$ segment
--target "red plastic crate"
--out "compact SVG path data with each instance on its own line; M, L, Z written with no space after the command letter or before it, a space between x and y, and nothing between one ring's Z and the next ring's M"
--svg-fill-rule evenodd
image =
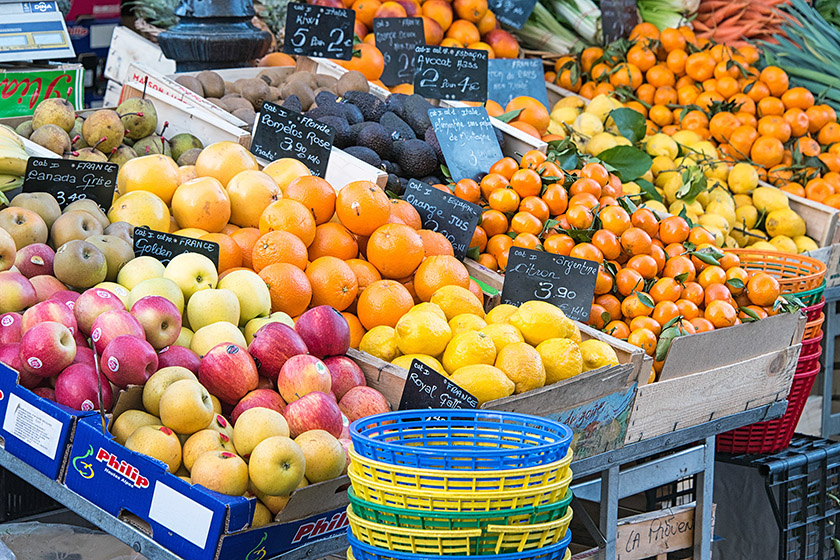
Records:
M825 298L823 297L820 302L814 305L801 309L807 314L807 322L812 322L819 318L820 314L825 306Z

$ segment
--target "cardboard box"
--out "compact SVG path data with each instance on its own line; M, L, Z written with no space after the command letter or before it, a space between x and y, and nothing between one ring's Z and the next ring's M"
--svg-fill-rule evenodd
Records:
M78 110L83 109L84 71L80 64L62 64L25 68L10 68L0 69L0 88L3 92L0 102L0 117L30 117L40 101L52 97L61 97L67 99Z

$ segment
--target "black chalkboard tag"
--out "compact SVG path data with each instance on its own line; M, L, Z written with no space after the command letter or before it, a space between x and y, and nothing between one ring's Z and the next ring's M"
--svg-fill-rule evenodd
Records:
M600 6L602 13L602 32L604 45L619 39L628 37L630 32L638 22L636 0L603 0Z
M425 45L425 37L423 19L418 17L390 17L388 18L375 18L373 27L376 40L376 46L382 53L385 65L383 73L380 79L386 86L393 86L406 83L414 83L414 58L415 48L419 45Z
M424 228L443 234L452 244L455 257L461 260L465 258L471 240L476 227L481 219L482 211L481 207L435 188L415 179L410 179L403 194L403 199L413 205L419 214Z
M414 93L430 99L472 101L486 102L487 94L487 82L488 52L483 50L436 46L420 45L415 48Z
M298 160L306 165L313 175L323 177L326 171L335 132L333 127L291 110L269 102L264 102L261 110L256 117L253 129L250 150L254 155L270 162L285 157L290 157Z
M543 65L541 59L491 59L488 65L488 98L505 107L514 98L520 96L530 96L541 102L547 109L551 109L548 99Z
M419 360L414 359L410 366L398 410L434 409L476 409L478 405L478 399L468 392Z
M218 270L219 258L219 244L215 242L197 239L193 238L150 229L145 227L135 227L133 234L133 245L135 257L147 255L156 259L165 265L169 263L171 259L177 255L190 252L200 254L209 258Z
M82 199L93 199L106 214L111 206L116 186L116 182L119 166L113 163L33 157L29 157L27 164L21 192L46 192L55 197L62 209L73 202Z
M464 178L475 179L477 175L486 173L492 165L503 157L494 128L484 107L461 107L453 108L429 109L429 117L446 162L452 180L456 182Z
M351 60L353 53L355 10L300 3L288 3L287 8L283 52L287 54L345 60Z
M559 307L570 319L587 322L589 318L599 265L593 261L511 246L508 259L501 299L501 303L517 305L533 300L545 301Z
M503 24L517 29L521 29L531 14L538 0L489 0L488 5L490 9L495 14L498 21Z

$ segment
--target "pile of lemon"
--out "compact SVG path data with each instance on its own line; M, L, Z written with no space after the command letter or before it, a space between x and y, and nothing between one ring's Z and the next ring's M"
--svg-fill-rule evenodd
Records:
M360 350L407 370L415 358L447 377L477 398L481 403L529 391L570 378L583 372L619 363L614 349L604 342L594 339L582 341L580 330L558 307L543 301L529 301L520 306L499 305L486 314L477 297L468 290L457 286L445 286L437 291L429 302L417 304L392 327L383 325L375 327L365 334L359 345Z

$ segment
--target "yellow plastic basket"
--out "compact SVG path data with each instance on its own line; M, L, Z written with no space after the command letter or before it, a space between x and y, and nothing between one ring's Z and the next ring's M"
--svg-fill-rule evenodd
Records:
M549 522L537 524L499 525L490 524L483 529L437 530L403 528L381 524L358 517L353 513L352 508L348 506L347 515L353 535L360 541L371 546L389 550L423 555L454 556L499 554L528 551L554 545L562 540L572 520L573 513L570 507L562 518Z
M548 464L525 468L504 470L434 470L387 464L370 459L350 450L350 457L358 476L377 482L401 488L406 486L419 489L458 492L498 491L522 489L547 486L566 477L574 454L570 448L564 459Z

